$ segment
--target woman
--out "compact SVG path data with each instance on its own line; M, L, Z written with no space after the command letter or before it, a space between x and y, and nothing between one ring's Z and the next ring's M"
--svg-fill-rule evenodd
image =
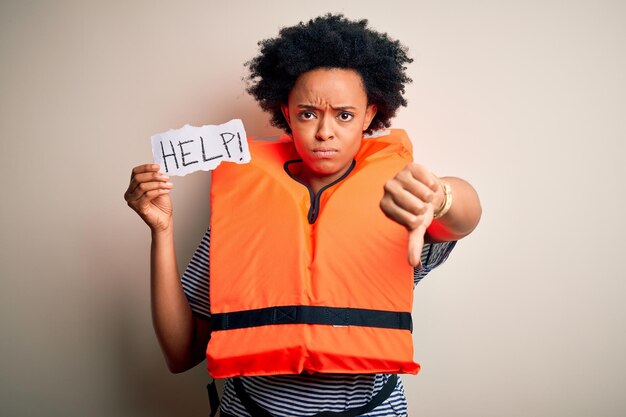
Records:
M271 176L251 172L251 181L259 178L259 188L268 177L279 177L297 192L309 191L305 216L319 234L334 228L316 220L333 215L337 228L347 227L347 244L338 244L331 238L325 242L333 248L326 258L321 254L327 246L315 249L315 259L323 258L325 263L315 282L345 263L365 277L373 269L394 265L402 271L407 263L385 257L384 262L369 260L381 256L357 256L366 247L380 248L362 241L359 229L370 229L369 216L377 216L376 224L385 224L381 233L398 233L391 222L379 219L379 211L409 231L407 239L381 239L389 244L389 256L397 256L397 242L405 246L415 283L429 271L444 261L456 242L476 227L482 211L474 189L462 179L436 176L422 166L408 161L406 147L388 154L366 154L365 148L377 148L363 135L382 136L399 106L407 104L403 96L405 83L409 82L404 65L412 61L400 43L368 28L366 21L351 22L340 15L328 15L280 31L279 37L261 42L261 53L246 65L250 67L249 91L272 116L272 123L290 136L280 152L271 151L266 167L279 166ZM181 287L174 248L172 208L169 196L173 184L151 164L134 167L125 200L152 228L151 275L153 325L171 372L183 372L209 357L209 368L219 369L229 349L249 349L237 341L223 348L211 338L210 310L208 288L209 230L184 275ZM406 415L407 406L401 381L389 376L391 372L418 372L408 361L383 373L372 362L333 373L323 357L303 366L296 354L288 353L285 363L263 368L266 362L280 362L275 354L250 371L231 357L223 375L258 375L227 380L221 408L224 416L272 415L295 416L329 412L339 415ZM235 247L245 251L240 263L255 292L262 287L250 269L270 265L268 274L299 256L279 253L266 262L255 257L271 239L281 241L285 251L294 246L300 254L302 247L292 237L293 226L276 228L282 217L268 221L290 196L255 220L253 210L242 212L253 221L244 228L251 233L244 244ZM222 271L229 271L229 259L219 258L232 241L218 234L213 237L211 256L211 303L222 305L221 291L234 281L224 281ZM214 174L212 226L214 234L230 227L228 214L239 207L225 196L222 164ZM366 172L370 160L383 161L394 159L393 171L384 179L378 169L364 179L373 183L348 196L349 211L347 215L338 208L331 209L330 201L335 201ZM263 197L235 196L233 201L247 201L251 207L263 207ZM284 334L280 332L262 338L264 344ZM255 246L250 242L258 236L270 237ZM373 285L388 278L373 274ZM277 163L274 154L290 154ZM376 241L377 232L363 235ZM262 150L252 160L263 161ZM362 223L352 221L367 212ZM286 231L280 237L270 228ZM331 289L340 272L327 284ZM246 295L238 291L232 301ZM262 259L273 256L269 249ZM296 208L285 211L288 217ZM358 248L357 254L346 246ZM359 261L368 266L363 271ZM407 160L397 159L401 153Z

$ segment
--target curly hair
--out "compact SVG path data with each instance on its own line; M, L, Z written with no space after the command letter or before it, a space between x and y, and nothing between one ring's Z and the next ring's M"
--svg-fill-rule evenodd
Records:
M369 104L377 104L378 110L367 132L388 127L398 108L407 104L404 85L412 81L406 74L406 64L413 61L407 54L407 48L398 41L390 39L386 33L380 33L369 28L367 20L350 21L341 14L335 15L330 13L291 27L281 28L278 37L259 41L260 53L253 59L245 63L249 70L247 91L258 101L262 109L271 113L271 124L291 134L290 128L281 111L281 104L287 104L289 94L299 76L304 73L319 68L342 68L356 70L361 76Z

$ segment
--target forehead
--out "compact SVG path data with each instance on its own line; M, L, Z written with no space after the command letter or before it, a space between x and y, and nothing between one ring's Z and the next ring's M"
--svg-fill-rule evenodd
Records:
M301 102L310 102L309 104L325 102L332 104L341 104L340 102L350 102L342 104L361 105L367 103L367 98L361 77L357 71L351 69L335 68L320 68L303 73L304 74L300 75L289 94L289 102L298 101L294 104L306 104Z

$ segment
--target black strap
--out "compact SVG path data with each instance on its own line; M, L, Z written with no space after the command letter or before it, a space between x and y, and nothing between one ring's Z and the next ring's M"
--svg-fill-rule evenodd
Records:
M410 312L401 312L353 308L345 308L318 306L280 306L226 313L215 313L211 315L211 331L217 331L278 324L317 324L343 326L361 326L407 330L412 331L412 321Z
M310 417L355 417L366 413L374 409L384 402L391 394L397 384L398 378L396 374L391 374L382 388L369 402L362 406L349 409L339 412L324 411L316 414ZM273 417L271 413L264 409L253 400L246 392L242 382L239 378L233 378L233 383L235 391L244 406L251 417Z
M220 401L217 389L215 380L213 379L207 386L207 390L208 394L210 409L210 417L214 417L219 409L220 405Z

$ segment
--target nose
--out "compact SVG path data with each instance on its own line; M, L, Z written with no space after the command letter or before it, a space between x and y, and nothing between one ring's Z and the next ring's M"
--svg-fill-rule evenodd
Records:
M326 141L334 138L333 121L331 117L325 115L320 119L318 127L316 134L316 139L322 141Z

